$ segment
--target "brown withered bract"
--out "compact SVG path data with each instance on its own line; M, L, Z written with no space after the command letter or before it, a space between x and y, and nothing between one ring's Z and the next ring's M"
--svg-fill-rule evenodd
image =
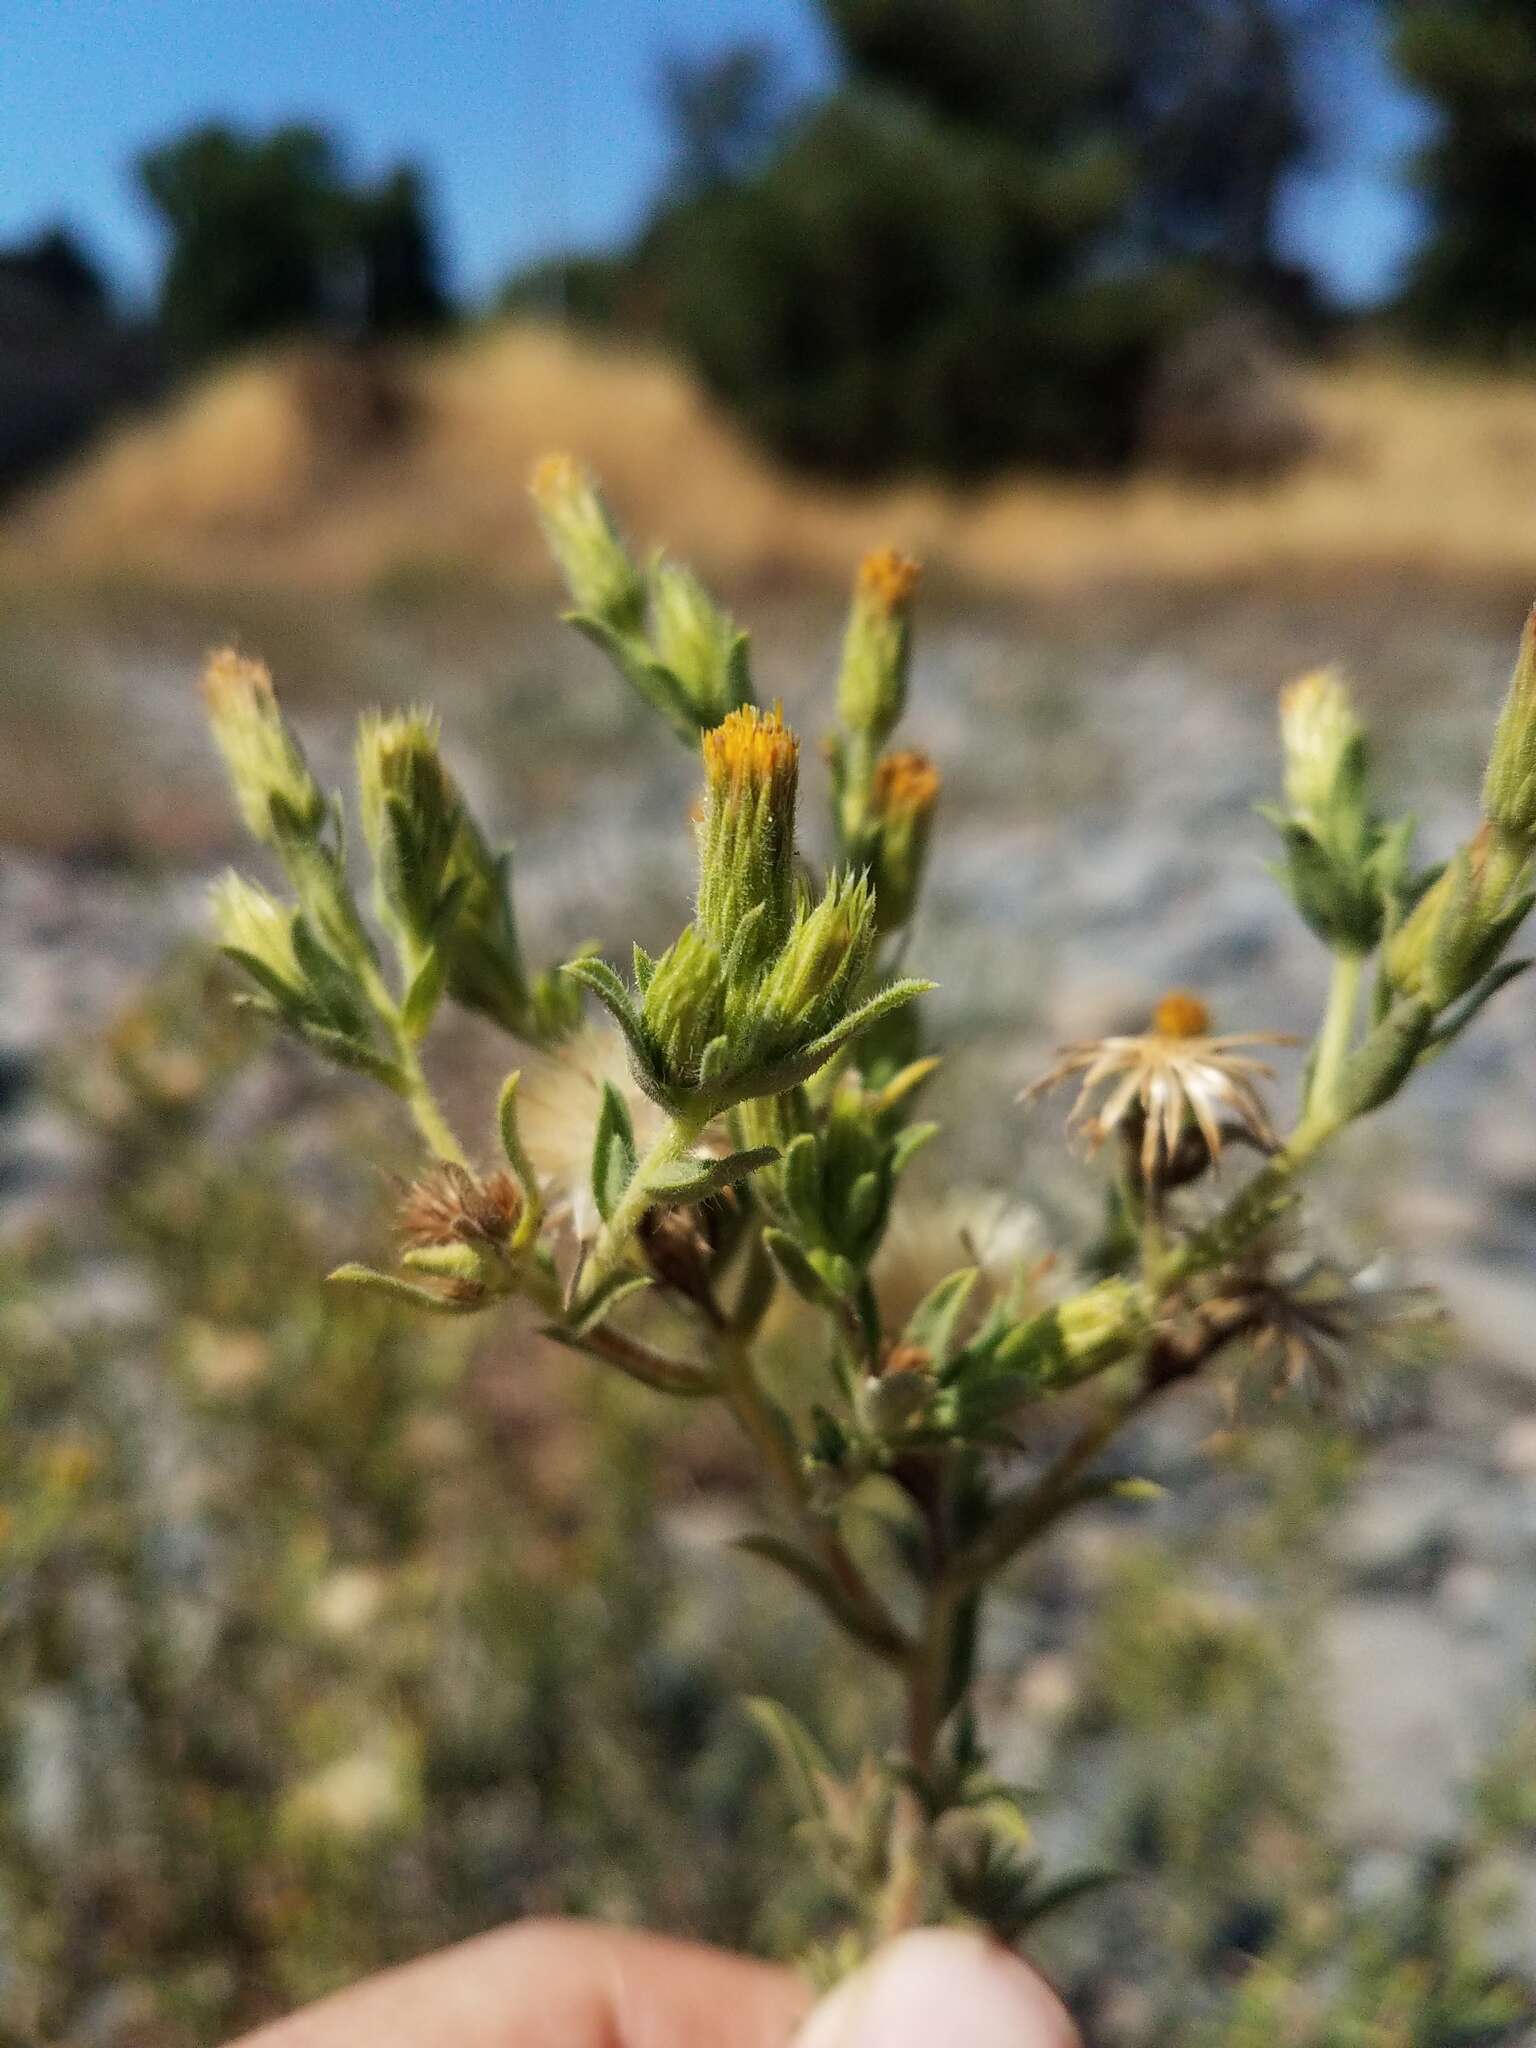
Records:
M514 1177L503 1169L482 1179L455 1163L443 1162L433 1166L406 1189L397 1217L397 1231L403 1243L412 1248L446 1247L455 1244L484 1244L500 1248L506 1245L522 1214L522 1196Z

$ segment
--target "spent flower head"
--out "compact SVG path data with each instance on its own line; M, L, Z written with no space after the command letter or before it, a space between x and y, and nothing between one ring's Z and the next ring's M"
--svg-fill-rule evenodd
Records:
M1212 1034L1210 1014L1200 997L1174 990L1156 1004L1149 1031L1073 1043L1062 1048L1056 1064L1020 1097L1030 1102L1068 1078L1080 1077L1079 1093L1068 1123L1081 1129L1093 1150L1110 1134L1121 1129L1134 1141L1142 1179L1151 1186L1165 1179L1188 1128L1197 1133L1211 1165L1218 1165L1227 1140L1239 1137L1265 1153L1274 1149L1278 1141L1257 1083L1273 1075L1273 1068L1240 1048L1294 1043L1287 1035L1271 1032Z

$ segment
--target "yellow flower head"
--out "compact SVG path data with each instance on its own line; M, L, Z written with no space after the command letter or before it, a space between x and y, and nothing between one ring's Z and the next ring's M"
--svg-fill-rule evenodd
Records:
M863 558L858 573L858 591L861 598L890 617L908 611L916 594L921 577L921 563L889 546L872 551Z
M706 784L704 814L700 830L699 923L722 952L729 948L749 915L758 919L750 952L757 964L767 959L787 935L794 904L794 835L799 746L777 706L769 712L748 704L730 714L702 740Z

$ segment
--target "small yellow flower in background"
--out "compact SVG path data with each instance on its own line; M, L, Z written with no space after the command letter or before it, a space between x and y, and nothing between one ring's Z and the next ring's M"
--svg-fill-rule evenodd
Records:
M868 554L859 570L846 634L838 686L839 717L846 730L876 746L883 744L901 718L905 705L910 645L910 616L920 577L920 564L890 547Z
M284 722L268 668L225 647L209 657L202 675L202 689L214 738L224 759L241 814L252 835L272 846L290 829L305 834L319 830L327 807L298 743Z
M530 485L540 523L576 605L617 632L638 631L644 619L645 591L642 577L621 542L611 516L588 471L569 454L557 453L545 456L535 466Z
M1280 720L1284 760L1284 795L1291 810L1315 828L1326 823L1335 803L1359 785L1363 772L1364 732L1338 670L1326 668L1303 676L1281 691Z
M869 817L873 846L870 866L875 887L877 928L882 932L891 932L907 922L916 907L921 888L934 814L941 786L940 772L926 755L913 749L884 755L875 766Z
M1192 993L1176 991L1164 996L1155 1008L1148 1033L1110 1036L1063 1046L1056 1064L1019 1098L1029 1103L1069 1077L1082 1076L1069 1124L1080 1129L1094 1149L1118 1129L1140 1122L1139 1158L1142 1176L1150 1185L1164 1177L1189 1118L1199 1130L1213 1165L1218 1165L1226 1139L1238 1135L1267 1153L1279 1143L1255 1082L1274 1073L1272 1066L1237 1050L1246 1046L1293 1044L1287 1034L1264 1032L1212 1035L1208 1007Z

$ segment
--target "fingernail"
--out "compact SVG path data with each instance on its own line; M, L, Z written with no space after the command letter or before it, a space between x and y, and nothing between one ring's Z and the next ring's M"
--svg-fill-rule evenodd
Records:
M1081 2048L1080 2038L1060 2002L1034 1971L986 1937L955 1930L927 1929L904 1936L819 2005L799 2037L795 2048L941 2048Z

